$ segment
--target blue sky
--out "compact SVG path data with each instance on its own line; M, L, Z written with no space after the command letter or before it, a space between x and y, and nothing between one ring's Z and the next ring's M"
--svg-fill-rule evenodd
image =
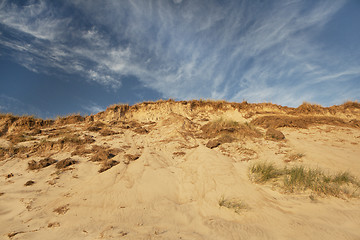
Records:
M143 101L172 98L177 100L200 99L224 99L230 101L269 102L295 107L306 101L327 106L360 99L360 0L288 0L152 0L104 0L100 1L82 0L42 1L0 0L0 112L11 112L17 114L34 114L40 117L49 118L76 112L84 114L96 113L115 103L127 103L132 104Z

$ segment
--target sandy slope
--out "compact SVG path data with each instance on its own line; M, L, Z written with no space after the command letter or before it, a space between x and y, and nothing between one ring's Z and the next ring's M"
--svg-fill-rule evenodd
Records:
M132 127L126 128L118 122L108 126L119 134L102 136L97 132L88 131L86 121L67 125L68 129L81 135L87 134L94 137L95 142L87 145L100 145L122 149L113 159L121 163L99 174L100 163L89 161L91 155L71 156L72 147L59 150L6 157L0 163L0 239L13 239L327 239L360 239L360 202L359 198L309 197L310 193L285 194L268 184L262 185L253 183L249 178L249 166L258 161L272 161L279 165L292 165L301 164L312 167L318 167L330 173L346 169L356 176L360 176L360 128L325 125L312 126L307 129L291 128L279 128L287 139L280 141L271 141L264 138L246 138L211 149L205 146L209 140L197 135L201 126L214 119L221 117L242 122L247 121L241 111L210 112L202 111L192 115L186 111L169 114L169 109L154 106L152 110L140 111L132 116L149 133L140 133ZM28 162L33 159L37 161L44 158L39 155L48 156L60 160L70 157L79 162L60 171L53 165L37 170L28 170ZM246 206L237 213L232 209L218 206L221 198L241 200ZM284 162L290 155L298 153L305 154L301 159L288 163ZM139 158L129 163L125 161L127 154L140 154ZM18 144L30 145L49 134L44 130L37 140ZM4 148L10 144L6 137L2 135L0 145ZM23 186L29 180L34 180L34 185ZM113 117L99 115L108 122ZM263 134L266 129L258 128Z

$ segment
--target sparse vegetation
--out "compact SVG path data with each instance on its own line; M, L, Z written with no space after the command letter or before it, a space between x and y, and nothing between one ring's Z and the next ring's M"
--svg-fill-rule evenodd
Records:
M295 153L297 154L292 154L287 157L284 161L285 162L293 162L299 160L305 156L304 154L300 153Z
M208 123L204 125L201 129L202 132L201 137L208 138L218 138L225 137L228 141L230 138L231 137L233 141L237 139L241 139L247 137L261 137L262 135L259 130L256 129L252 124L246 123L243 124L235 121L219 119L220 120L213 121Z
M98 172L101 173L105 171L106 171L114 166L117 166L115 165L119 164L119 162L114 160L106 160L108 161L104 161L101 168L100 168Z
M107 136L114 135L118 134L118 133L109 129L105 128L103 129L102 129L99 131L101 136Z
M303 128L307 128L312 125L318 124L322 124L338 126L351 127L357 127L356 122L348 122L342 119L337 117L327 116L292 116L274 115L269 116L261 116L251 121L251 123L257 126L260 126L264 128L274 128L284 127Z
M273 129L274 128L269 128L266 132L266 139L273 140L281 140L285 139L285 137L283 133L281 131Z
M329 195L337 197L345 196L350 197L359 197L358 189L360 188L360 182L348 172L341 172L334 175L329 175L318 169L310 169L303 166L294 166L290 168L277 168L271 163L256 163L250 167L250 172L252 175L254 181L258 183L264 183L270 181L279 186L286 192L302 192L309 190L320 195Z
M65 158L67 159L62 160L58 162L57 161L56 168L58 169L62 169L74 164L78 163L77 162L76 160L69 158Z
M86 119L84 117L77 113L73 114L69 114L68 116L62 117L58 116L55 122L57 123L55 124L62 125L73 124L81 122L82 122Z
M33 160L29 162L28 163L28 169L31 170L35 170L44 168L53 164L56 163L56 160L51 158L47 158L43 159L38 162L37 162L34 160Z
M131 154L127 154L123 157L125 157L125 160L123 162L126 164L128 164L132 161L134 161L138 159L141 155L139 154L133 154L135 155Z
M69 209L69 204L65 204L67 205L61 206L53 210L53 212L54 212L60 215L64 215Z
M248 209L248 207L242 200L238 199L228 199L223 196L222 196L219 201L218 203L220 207L225 207L231 209L232 209L237 213L239 214L242 210Z
M186 153L181 151L179 152L173 152L173 156L181 157L185 155L186 155Z
M94 145L91 151L94 153L90 160L90 161L97 162L105 161L114 157L120 152L120 149L109 149L105 147L96 145Z
M11 134L7 136L8 140L13 144L17 144L17 143L29 141L37 139L36 138L29 136L26 135L22 133L18 133L16 134Z
M250 172L254 174L255 174L255 176L254 181L258 183L263 183L272 179L274 179L282 175L282 172L278 169L271 163L266 162L263 162L252 165L250 168Z
M78 135L72 134L68 134L66 135L61 139L57 141L60 143L63 144L69 143L72 144L77 144L79 145L83 143L83 139L81 139Z
M10 145L10 146L5 148L1 147L0 148L0 161L6 159L4 158L12 157L26 153L29 150L28 147L22 146L18 146Z
M71 153L71 156L76 156L74 155L81 156L86 156L87 154L91 154L92 152L92 150L91 149L87 149L86 150L85 145L79 145L81 146L77 146L75 150Z

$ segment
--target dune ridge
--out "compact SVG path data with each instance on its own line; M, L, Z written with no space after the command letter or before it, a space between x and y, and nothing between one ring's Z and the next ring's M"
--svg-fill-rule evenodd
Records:
M222 101L200 100L185 101L161 100L156 102L145 102L133 105L112 105L102 112L88 116L72 115L51 120L44 120L29 116L16 116L9 114L0 114L0 234L2 239L328 239L360 239L360 209L360 104L356 102L347 102L341 105L328 107L305 103L296 108L285 107L269 103L233 103ZM284 187L290 180L291 169L317 170L324 181L319 186L325 190L297 185L291 188ZM278 173L262 182L252 169L259 164L272 164Z

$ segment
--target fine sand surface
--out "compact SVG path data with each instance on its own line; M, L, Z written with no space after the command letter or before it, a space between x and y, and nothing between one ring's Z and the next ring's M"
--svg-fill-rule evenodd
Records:
M298 111L271 104L248 104L241 108L225 102L187 102L161 101L154 103L143 103L132 107L114 106L99 114L85 118L74 116L47 122L38 119L0 115L0 209L0 239L193 239L355 239L360 239L360 200L355 189L347 195L334 196L314 193L310 190L289 192L270 182L260 184L253 181L249 169L254 164L260 162L271 162L280 167L303 166L307 168L320 169L329 174L346 171L360 179L360 104L344 108L327 109L307 104L307 111ZM273 126L284 134L285 139L273 139L266 136L267 127L253 121L263 116L292 117L329 117L324 120L313 120L305 128L292 123L282 127ZM241 203L241 207L220 206L222 200ZM219 145L210 147L209 141L220 139L220 135L230 140L219 141ZM40 166L39 161L49 157L53 162L47 159L49 166ZM74 164L68 166L60 161L69 158ZM218 131L212 130L225 122L233 124L219 127ZM33 159L36 165L28 165Z

